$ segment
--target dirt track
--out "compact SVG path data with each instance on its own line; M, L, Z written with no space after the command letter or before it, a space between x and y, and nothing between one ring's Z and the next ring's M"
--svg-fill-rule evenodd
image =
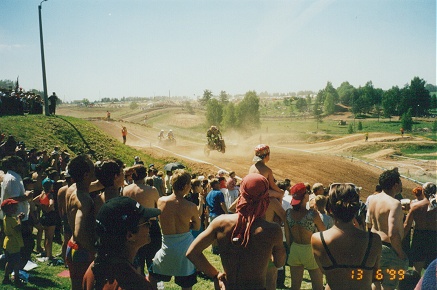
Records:
M271 158L268 164L272 169L277 180L288 178L294 182L308 182L312 184L316 182L321 182L326 185L333 182L352 182L363 187L362 194L363 199L372 193L382 169L362 162L354 158L338 156L345 148L349 148L358 142L363 142L362 135L352 135L340 139L316 144L290 143L276 147L274 142L270 143L271 147ZM156 136L156 130L148 129L143 126L129 123L129 132L126 145L134 146L148 154L159 158L173 156L189 166L193 170L201 174L216 173L219 167L228 170L234 170L239 177L244 177L252 163L253 151L259 140L241 140L237 142L229 142L225 155L213 150L208 158L204 155L203 150L205 140L198 138L199 142L181 138L176 131L177 145L164 148L159 146ZM114 138L121 139L120 124L116 122L97 121L93 123ZM401 160L399 161L387 160L381 155L379 164L383 169L398 166L405 171L408 166L408 161ZM403 179L404 197L411 197L411 190L419 184ZM369 138L369 142L382 142L388 139L399 138L399 136L376 134ZM428 165L435 173L435 161Z

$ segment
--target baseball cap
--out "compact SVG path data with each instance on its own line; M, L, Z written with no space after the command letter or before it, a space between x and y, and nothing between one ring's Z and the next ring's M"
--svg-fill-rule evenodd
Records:
M13 199L6 199L1 203L0 208L3 210L7 207L14 204L18 204L18 201L17 201Z
M255 150L255 155L253 159L253 162L257 162L262 160L266 157L265 156L269 154L270 152L269 146L264 144L260 144L256 146L254 152Z
M42 181L42 186L44 189L45 190L50 190L50 187L55 183L54 180L47 178Z
M104 204L99 211L96 218L96 222L101 228L104 233L111 234L117 234L129 228L133 225L137 224L141 217L143 217L147 220L160 214L161 210L154 208L146 208L140 205L138 202L131 198L126 196L120 196L111 199Z
M290 193L292 196L291 205L294 206L301 203L302 199L303 200L306 193L306 187L304 183L297 183L291 188Z

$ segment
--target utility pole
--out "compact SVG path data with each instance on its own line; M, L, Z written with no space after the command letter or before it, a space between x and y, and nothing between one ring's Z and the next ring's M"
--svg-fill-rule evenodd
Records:
M38 7L39 15L39 21L40 37L41 55L42 69L43 81L44 101L45 115L48 116L50 115L48 101L47 85L46 78L45 62L44 51L43 37L42 22L41 11L43 2L48 1L46 0L42 0Z

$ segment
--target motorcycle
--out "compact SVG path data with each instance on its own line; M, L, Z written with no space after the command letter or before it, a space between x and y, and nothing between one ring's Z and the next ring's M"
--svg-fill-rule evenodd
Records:
M226 146L225 143L224 139L221 138L217 140L213 143L207 143L204 148L204 154L207 156L209 156L211 150L217 150L218 152L225 153Z
M165 138L158 136L158 141L159 139L158 143L163 146L175 146L176 144L176 139L174 137L166 138Z

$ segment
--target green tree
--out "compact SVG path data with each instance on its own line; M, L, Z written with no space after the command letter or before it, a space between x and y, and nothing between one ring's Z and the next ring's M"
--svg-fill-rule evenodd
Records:
M207 90L204 90L203 96L199 101L202 106L206 106L211 99L212 99L213 95L211 91L206 89Z
M343 104L347 106L348 106L351 104L353 92L355 89L349 82L345 81L337 89L337 90L339 97L339 101Z
M227 93L225 93L227 92L222 90L220 93L220 94L219 98L221 103L224 105L229 103L229 97Z
M312 99L310 95L307 95L306 100L308 109L309 107L310 109L310 107L312 103Z
M401 120L402 128L407 131L411 131L412 129L413 122L412 115L412 109L410 108L407 112L403 114Z
M219 102L217 99L211 98L208 102L206 106L206 116L207 124L208 126L221 124L223 116L223 106Z
M184 103L184 107L186 111L190 114L194 115L195 112L193 107L192 106L190 101L185 101Z
M411 79L410 86L411 95L413 99L413 100L412 104L415 109L412 113L417 117L425 115L427 115L430 107L431 102L431 98L430 93L425 87L426 83L423 79L421 79L418 77L414 77L412 81Z
M133 110L137 109L139 106L137 102L131 102L129 106L130 109Z
M432 130L433 132L437 132L437 121L434 121L433 123Z
M82 103L86 106L88 106L90 103L90 101L86 98L85 97L82 101Z
M260 126L259 98L255 91L248 91L243 99L236 107L236 123L238 128L244 129L259 128Z
M382 105L384 116L390 118L390 122L391 121L391 117L397 113L397 105L401 95L399 87L395 86L392 87L392 88L384 92L382 99Z
M431 99L430 108L435 109L437 108L437 98L436 94L433 94L431 97Z
M363 126L361 121L359 121L358 124L357 129L358 131L362 131L363 130Z
M318 130L318 124L322 122L322 110L319 102L316 101L314 104L313 109L313 115L316 121L316 124Z
M353 124L351 122L348 127L348 134L353 134L354 132Z
M235 107L234 103L230 102L224 107L223 114L223 119L222 124L224 128L235 128L236 126L236 121L237 121L235 113Z
M283 105L286 106L290 106L292 102L292 99L288 97L287 97L283 99Z
M299 112L303 113L307 111L308 110L308 106L307 101L303 98L298 98L296 102L296 108L297 108Z
M330 115L334 113L335 111L335 96L331 93L329 92L325 94L324 107L324 111L326 115Z

